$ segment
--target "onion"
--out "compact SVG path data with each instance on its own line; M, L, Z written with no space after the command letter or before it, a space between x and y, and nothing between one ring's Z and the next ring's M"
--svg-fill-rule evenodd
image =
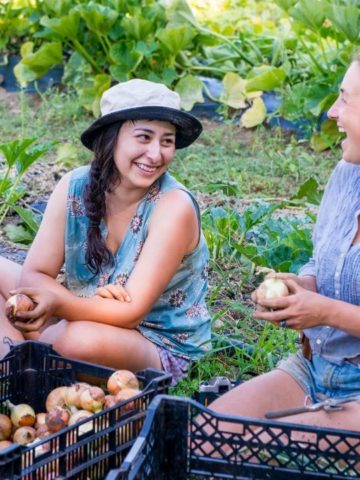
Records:
M129 388L125 388L127 389L120 390L115 396L116 403L124 402L125 401L141 393L141 390L137 389ZM134 402L129 402L123 407L124 411L130 410L134 408Z
M44 442L37 446L38 443L42 442L43 438L36 437L33 441L26 445L28 446L36 446L35 448L34 450L35 456L36 457L37 457L44 454L49 452L51 447L50 446L50 442Z
M57 406L50 410L46 415L46 426L50 432L57 432L62 429L66 427L68 423L70 418L70 414L68 410Z
M139 389L139 382L136 376L133 372L126 370L116 370L109 378L107 384L107 388L110 394L115 395L121 390L126 388L130 388Z
M42 424L44 425L40 425L37 429L36 427L36 434L37 438L42 438L49 435L50 433L50 432L47 425L46 424Z
M35 412L31 406L25 403L16 405L12 404L8 399L5 403L8 408L9 408L11 413L10 417L12 422L15 427L33 426L35 422Z
M17 312L29 311L34 309L35 305L31 298L23 294L17 294L8 298L5 304L5 313L8 319L12 322L19 320L17 316L16 317Z
M7 448L13 444L13 442L9 440L1 440L0 443L0 450Z
M52 390L48 395L46 401L46 411L48 412L55 407L60 406L58 407L63 407L66 405L65 402L65 398L66 392L69 387L65 386L61 386Z
M8 440L10 438L12 431L12 423L10 418L6 415L0 413L0 441Z
M256 295L258 300L279 298L284 297L289 295L289 291L287 286L282 280L275 277L271 277L266 279L261 283L256 291Z
M81 408L81 404L80 397L83 391L90 387L90 385L86 383L78 382L68 387L65 394L65 403L68 407L72 407Z
M114 406L117 404L115 396L109 394L105 396L105 398L104 409L113 407Z
M69 421L68 425L70 426L82 421L83 420L92 417L93 415L90 411L86 410L78 410L78 411L72 414ZM78 427L78 434L81 435L92 430L93 428L93 421L89 421Z
M41 412L41 413L36 414L34 428L37 429L41 426L45 424L46 420L46 414L45 412Z
M24 426L19 428L15 431L15 432L13 436L13 442L17 443L21 445L26 445L34 441L36 437L36 430L32 427L28 426Z
M93 386L86 389L82 392L80 396L80 400L81 408L85 410L88 410L95 413L99 412L103 408L105 401L105 394L101 387Z

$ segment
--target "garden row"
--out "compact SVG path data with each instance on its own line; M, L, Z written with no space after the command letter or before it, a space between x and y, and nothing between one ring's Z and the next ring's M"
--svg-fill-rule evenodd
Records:
M225 7L216 9L217 19L198 14L195 0L147 0L104 0L85 2L79 0L45 1L35 2L9 0L0 4L0 21L2 25L0 44L5 53L4 64L14 54L20 57L14 71L19 84L23 87L40 78L55 66L64 66L62 81L69 88L75 89L83 106L97 115L99 98L112 82L136 77L163 82L179 92L185 109L190 110L197 104L209 101L214 102L223 118L240 117L241 126L251 127L262 123L268 114L274 115L274 109L263 92L276 91L275 111L288 121L296 121L300 118L307 119L305 134L312 135L318 120L335 98L340 77L359 43L360 8L357 1L335 0L274 0L270 2L242 2L235 0L223 2ZM336 140L337 136L331 123L324 122L313 138L313 146L320 151Z

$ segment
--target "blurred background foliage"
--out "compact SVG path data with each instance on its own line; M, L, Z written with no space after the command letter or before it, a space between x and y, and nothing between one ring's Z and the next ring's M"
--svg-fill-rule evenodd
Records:
M75 90L85 108L98 115L100 94L114 82L137 77L165 83L180 93L184 109L189 110L205 101L213 101L222 118L240 118L242 127L249 128L278 117L289 122L302 122L302 135L312 138L313 149L322 150L340 139L331 123L324 119L324 114L336 96L339 82L360 41L360 0L277 0L265 1L243 0L95 0L3 0L0 5L0 46L2 53L2 62L6 63L11 55L19 56L15 69L16 78L22 87L40 78L56 65L63 65L62 83L69 89Z

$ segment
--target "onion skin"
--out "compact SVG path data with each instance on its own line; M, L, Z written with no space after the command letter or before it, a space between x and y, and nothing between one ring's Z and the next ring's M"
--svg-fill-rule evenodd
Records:
M65 393L65 398L64 396L66 406L71 407L75 407L79 409L81 409L81 401L80 399L82 392L91 387L90 386L90 385L86 383L78 382L68 387Z
M13 445L13 442L9 440L1 440L0 443L0 450L7 448L12 445Z
M68 424L70 417L69 411L61 407L57 406L50 410L46 415L46 425L48 429L51 433L57 432L66 427Z
M81 408L88 411L96 413L102 410L105 402L105 394L101 387L93 386L86 389L81 393L80 398Z
M12 404L8 399L5 403L10 410L11 414L10 415L11 420L13 424L16 428L26 426L31 426L31 427L35 424L35 420L36 416L35 412L31 406L25 403L16 405Z
M48 395L46 401L46 411L48 412L54 408L58 406L60 407L64 407L66 406L65 399L66 392L69 387L65 386L61 386L52 390Z
M31 298L26 295L22 294L17 294L8 298L5 304L5 313L10 322L15 322L21 319L16 316L17 312L24 312L33 310L35 307L35 303L31 299Z
M132 388L128 388L121 390L115 395L115 399L116 403L124 402L125 401L141 393L141 390ZM134 408L134 402L130 402L123 406L124 411L126 411L130 410Z
M72 414L69 421L69 426L74 425L79 422L87 418L91 418L94 414L87 410L78 410L78 411ZM79 426L77 432L80 436L81 435L90 431L94 428L93 423L94 422L89 420L89 421Z
M36 413L34 428L37 429L41 426L44 425L45 425L46 419L46 414L45 412L41 412L37 414Z
M139 389L139 382L136 376L133 372L126 370L116 370L109 378L107 384L107 388L110 394L115 395L121 390L128 388Z
M12 424L11 420L8 416L4 414L0 414L0 441L8 440L10 437L12 433Z
M16 430L13 436L13 442L22 445L26 445L34 441L36 437L36 431L33 427L27 426L23 426L25 427L21 427Z
M266 279L261 283L256 291L257 300L265 300L284 297L289 295L289 291L287 286L282 280L275 277L271 277Z
M116 400L115 395L111 395L109 394L105 396L104 410L105 409L110 408L116 405L117 404Z

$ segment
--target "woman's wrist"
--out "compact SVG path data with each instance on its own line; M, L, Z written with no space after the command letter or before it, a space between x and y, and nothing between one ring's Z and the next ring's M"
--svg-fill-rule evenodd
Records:
M305 276L300 276L298 277L300 281L300 286L301 286L306 289L315 292L317 292L316 277L311 275L303 275Z

